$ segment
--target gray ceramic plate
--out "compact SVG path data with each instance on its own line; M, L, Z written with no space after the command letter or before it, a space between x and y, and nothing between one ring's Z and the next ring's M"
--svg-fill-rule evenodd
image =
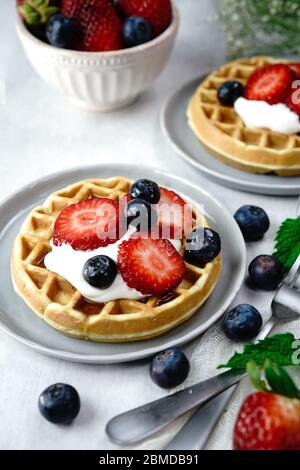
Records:
M196 88L204 78L203 76L185 85L170 97L163 108L161 114L161 126L164 134L168 141L179 155L189 163L217 182L235 189L262 194L288 196L300 194L300 176L292 177L282 177L275 175L257 175L244 172L224 164L216 158L211 155L202 145L190 129L187 123L186 112L188 103Z
M218 319L233 300L242 283L245 269L245 245L239 229L230 213L217 201L206 192L177 177L149 167L139 167L132 165L119 164L115 165L100 165L69 170L51 175L26 186L0 205L0 328L19 341L42 353L75 362L94 363L118 363L140 359L151 355L165 348L186 343L203 332ZM118 175L126 176L136 179L143 177L152 179L163 185L174 189L193 200L204 205L208 218L220 233L222 239L223 267L221 278L211 297L199 312L190 320L171 331L155 339L132 343L114 344L96 343L69 338L52 328L36 316L14 292L10 276L10 258L13 241L19 230L21 223L31 207L42 203L50 193L82 179L111 177Z

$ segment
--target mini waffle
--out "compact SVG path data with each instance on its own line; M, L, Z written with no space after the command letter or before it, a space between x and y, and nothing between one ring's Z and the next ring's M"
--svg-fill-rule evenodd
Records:
M223 106L218 102L217 91L220 85L229 80L236 80L245 85L249 77L256 68L269 64L287 62L283 60L267 57L255 57L248 59L243 59L229 63L207 76L205 80L201 83L189 104L187 114L190 127L205 147L215 156L227 164L242 170L254 173L274 173L285 176L300 175L300 138L298 134L288 135L274 132L264 129L251 129L246 127L233 108Z

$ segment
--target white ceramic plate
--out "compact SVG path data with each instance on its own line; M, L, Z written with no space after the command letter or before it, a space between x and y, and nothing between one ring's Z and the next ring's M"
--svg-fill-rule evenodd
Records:
M75 362L92 363L117 363L135 360L150 356L167 347L182 345L196 337L216 321L230 305L242 285L245 269L245 245L239 229L231 215L224 206L203 190L180 178L149 167L120 164L114 165L101 165L67 170L36 181L20 190L0 205L0 328L17 340L42 353ZM211 297L196 315L190 320L158 338L131 343L120 343L114 344L90 342L69 338L55 330L34 314L14 292L10 275L10 260L12 245L22 222L31 208L42 203L50 193L82 179L111 177L118 175L126 176L135 179L143 177L152 179L185 195L199 204L203 204L209 220L220 234L222 240L223 268L220 280Z
M261 194L288 196L300 194L300 176L290 177L282 177L275 175L263 175L253 174L241 171L223 163L209 153L201 144L189 127L187 122L186 111L189 101L198 85L205 77L203 76L188 83L174 93L167 101L161 112L161 125L164 136L179 155L190 164L197 168L210 178L221 184L236 189Z

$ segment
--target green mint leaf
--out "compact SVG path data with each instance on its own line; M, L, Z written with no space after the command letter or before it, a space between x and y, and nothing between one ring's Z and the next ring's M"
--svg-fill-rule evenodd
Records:
M281 261L287 270L290 270L293 264L297 258L300 253L300 216L295 219L286 219L280 226L275 239L275 247L274 256Z
M246 344L242 353L235 353L226 364L219 365L218 368L246 369L248 361L255 361L258 366L263 366L267 359L281 366L295 366L292 360L292 357L295 351L293 348L293 344L295 339L292 333L281 333L266 338L255 343Z
M299 391L295 384L289 375L280 365L272 363L267 359L264 369L265 376L269 387L269 391L288 397L293 398L299 398L300 396Z

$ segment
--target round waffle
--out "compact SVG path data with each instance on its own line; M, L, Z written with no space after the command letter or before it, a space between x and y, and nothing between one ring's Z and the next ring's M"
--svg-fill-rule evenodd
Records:
M123 299L111 301L104 304L97 304L87 301L70 283L60 276L46 269L43 260L47 253L51 251L50 241L52 236L54 222L62 209L66 206L89 197L108 197L116 201L128 191L133 182L121 176L109 179L94 179L81 181L52 194L43 205L34 209L24 222L14 244L11 266L13 283L16 291L33 311L53 327L69 336L103 342L123 342L140 340L155 337L171 329L190 318L208 298L215 286L221 270L221 255L202 269L186 263L186 276L181 283L173 292L161 298L151 297L141 300L131 300ZM207 225L205 219L193 211L194 226Z
M287 62L283 60L266 57L254 57L249 59L242 59L226 64L216 71L207 76L205 80L201 83L189 104L187 114L190 127L205 147L215 156L227 164L242 170L254 173L274 173L285 176L300 175L300 138L298 134L288 135L274 132L264 129L251 129L246 127L233 108L222 106L217 99L217 91L220 85L229 80L237 80L245 85L249 77L256 68L269 64Z

